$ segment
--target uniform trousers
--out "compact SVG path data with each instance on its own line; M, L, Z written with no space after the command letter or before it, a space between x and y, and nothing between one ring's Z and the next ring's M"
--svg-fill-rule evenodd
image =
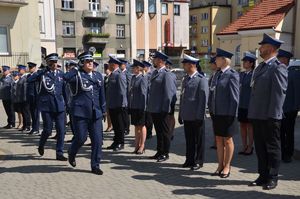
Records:
M267 180L269 179L276 180L278 179L279 166L280 168L281 155L280 132L281 120L270 119L268 120L254 120L252 121L254 136L254 140L256 153L258 161L258 171L259 175Z
M41 112L43 123L43 130L40 139L39 145L40 147L44 147L48 139L52 132L53 126L53 122L55 122L56 132L57 130L56 136L57 134L56 154L59 155L63 155L64 142L65 132L65 112L47 112L43 111Z
M299 111L294 111L290 112L284 113L284 117L285 116L282 120L281 129L281 145L282 159L289 158L290 158L293 156L294 150L294 137L295 123L298 112Z
M32 131L39 131L40 119L40 113L38 109L37 104L36 97L32 96L30 96L29 99L29 105L31 118L32 124Z
M99 168L102 152L102 118L96 119L90 119L78 117L75 116L71 118L74 126L74 137L72 141L72 143L69 150L69 156L71 157L75 157L78 152L78 151L83 145L87 139L88 134L89 135L91 142L91 168Z
M13 104L11 100L2 100L3 105L7 116L7 124L10 125L14 126L15 124L15 114Z
M169 153L171 136L170 133L170 129L169 122L168 113L152 113L151 116L152 114L153 123L156 131L157 139L157 153L160 155L168 155Z
M115 145L120 144L124 144L124 135L126 128L126 123L123 121L127 120L123 118L127 117L126 110L125 108L116 108L114 109L109 109L109 113L111 118L112 126L113 126L114 134L115 134L113 140Z
M22 129L29 128L31 127L31 118L29 104L28 102L23 102L21 103L20 104L21 113L23 120L23 125Z
M192 165L197 164L203 165L204 161L205 143L205 124L203 120L196 120L194 121L184 121L184 130L186 142L186 161L187 163Z

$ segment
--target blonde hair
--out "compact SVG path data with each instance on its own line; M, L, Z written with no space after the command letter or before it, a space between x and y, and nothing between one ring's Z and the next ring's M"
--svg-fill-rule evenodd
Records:
M230 66L231 64L231 59L230 59L226 57L224 57L225 62L227 66Z

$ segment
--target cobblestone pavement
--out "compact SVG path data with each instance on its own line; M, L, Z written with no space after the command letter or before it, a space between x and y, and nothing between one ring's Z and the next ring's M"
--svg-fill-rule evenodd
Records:
M59 162L55 160L55 140L49 140L47 144L44 157L39 157L37 150L38 136L29 136L15 130L8 130L0 129L0 198L4 199L17 198L15 199L52 198L150 198L247 198L300 198L300 161L295 160L290 164L282 164L279 185L274 191L264 191L259 187L248 187L247 183L257 178L256 169L256 156L242 157L237 155L240 144L240 135L235 135L236 150L233 162L231 175L229 179L209 176L217 168L215 151L209 148L212 142L211 123L207 120L206 139L206 163L202 169L194 172L180 167L184 160L185 146L182 127L177 126L169 160L161 164L145 158L153 155L156 143L156 136L147 142L147 148L145 156L138 156L131 154L133 141L132 133L126 137L126 150L116 153L109 151L104 151L102 163L103 176L91 175L89 162L90 146L84 146L77 156L77 168L72 168L65 162ZM3 126L6 118L1 105L0 108L0 125ZM112 132L105 135L104 147L111 143ZM65 139L68 140L72 137L69 132ZM70 145L66 144L65 149Z

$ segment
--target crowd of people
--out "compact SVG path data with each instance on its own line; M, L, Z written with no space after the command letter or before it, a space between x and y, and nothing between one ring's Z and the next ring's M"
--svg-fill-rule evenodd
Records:
M91 172L98 175L104 174L100 167L103 139L103 132L114 132L113 142L105 149L117 152L124 149L125 136L129 134L130 124L134 126L135 146L133 153L137 155L144 155L146 140L152 138L152 129L154 125L157 139L156 154L148 158L161 162L168 160L175 125L176 83L176 76L168 69L172 64L166 54L156 51L151 58L151 62L133 59L132 65L126 60L110 56L108 63L104 64L105 76L95 70L98 64L94 61L92 52L84 52L78 56L78 62L73 61L67 62L65 72L59 69L58 63L58 54L54 53L50 54L45 57L46 66L42 66L38 69L36 63L28 62L29 73L26 73L26 66L18 64L18 70L11 70L9 66L2 66L2 75L0 86L0 94L7 117L7 125L3 128L7 129L16 128L15 111L19 117L18 129L29 134L40 134L38 152L42 157L47 140L52 133L54 122L56 131L56 159L60 161L68 161L71 166L76 167L76 155L89 136L91 143ZM283 42L264 33L259 50L263 62L256 66L257 56L247 51L243 57L243 72L237 72L231 65L233 53L217 48L215 57L211 57L210 62L212 74L208 80L198 64L200 60L184 53L181 63L186 74L182 82L179 106L178 123L184 126L184 130L186 142L186 158L182 167L197 170L203 167L205 150L205 129L206 109L208 108L213 127L215 141L212 147L217 149L218 167L211 175L226 178L230 177L231 163L234 152L234 144L233 137L238 131L237 124L240 123L242 146L238 154L243 155L252 155L255 147L258 163L258 178L248 186L262 186L266 190L273 189L277 186L280 161L291 163L294 149L294 130L295 122L300 106L300 66L288 66L293 54L279 48ZM71 145L68 151L68 158L64 156L64 140L68 115L73 136ZM43 122L43 130L39 132L40 114ZM103 131L103 120L107 122L107 129Z

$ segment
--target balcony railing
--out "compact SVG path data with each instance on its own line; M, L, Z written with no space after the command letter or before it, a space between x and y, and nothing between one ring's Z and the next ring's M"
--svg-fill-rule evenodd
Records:
M27 5L28 5L28 1L26 0L0 0L0 6L15 7L21 7Z
M28 53L12 53L8 55L1 55L0 53L0 66L5 65L12 66L10 67L15 67L19 64L21 64L26 65L29 59L29 57Z
M108 12L95 11L85 10L84 9L82 16L84 18L94 18L103 19L107 19L108 17Z
M95 33L88 30L85 33L85 35L86 43L93 44L91 43L96 44L94 43L99 44L104 44L108 43L108 39L110 36L110 34L108 33Z

